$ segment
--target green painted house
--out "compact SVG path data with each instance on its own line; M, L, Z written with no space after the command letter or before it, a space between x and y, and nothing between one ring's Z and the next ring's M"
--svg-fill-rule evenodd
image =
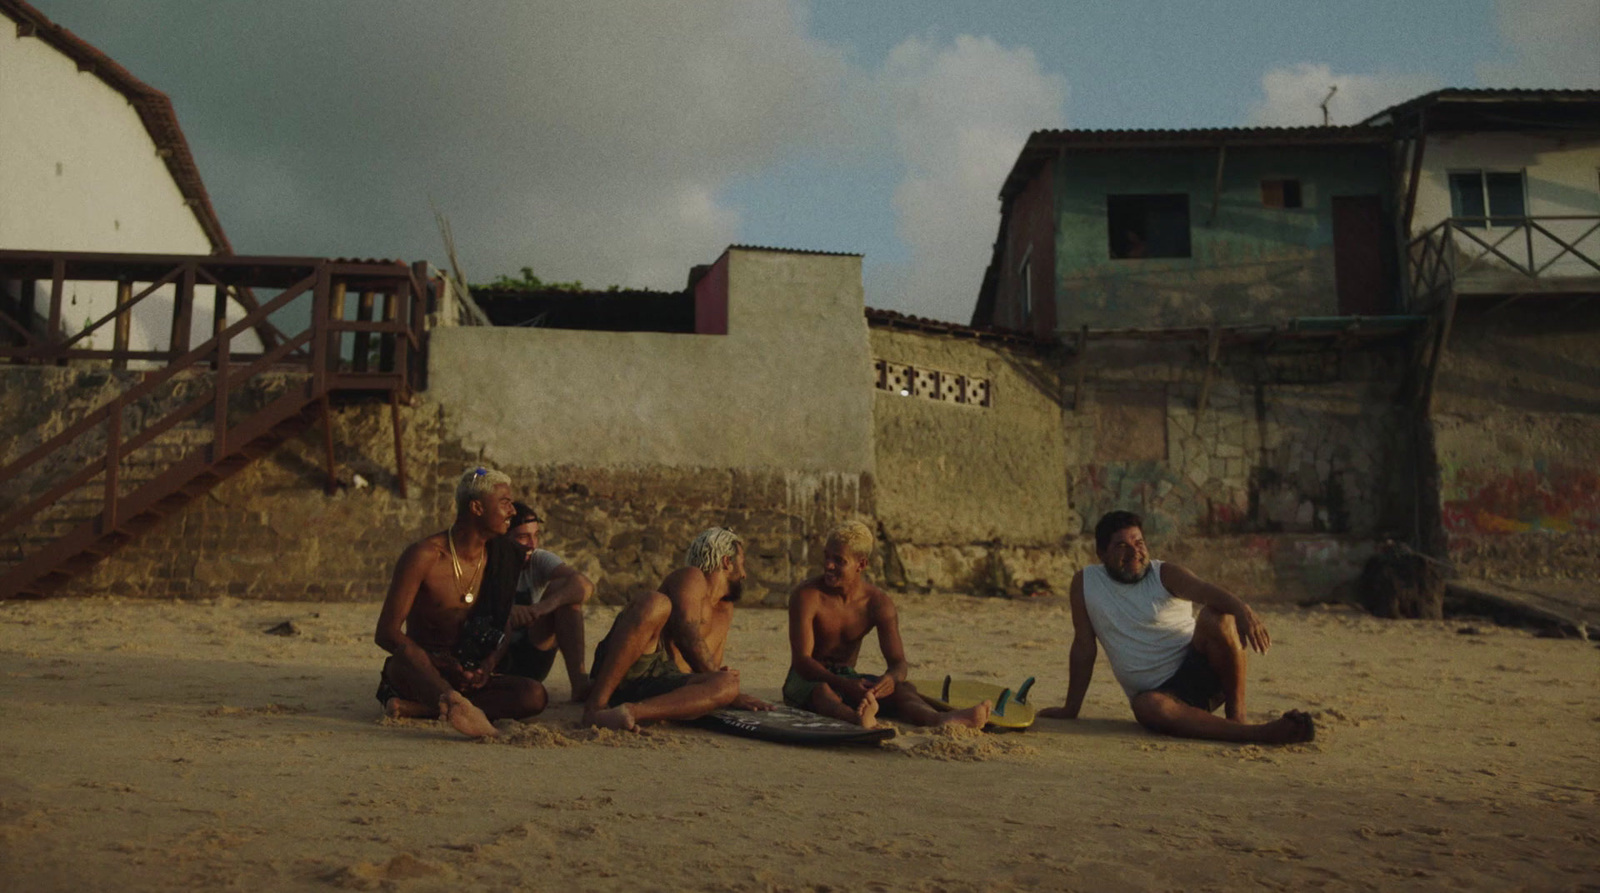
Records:
M1048 340L1080 329L1139 329L1280 324L1292 318L1389 314L1398 308L1391 138L1386 127L1361 126L1148 131L1039 131L1031 135L1002 188L1002 223L971 323L1027 332Z

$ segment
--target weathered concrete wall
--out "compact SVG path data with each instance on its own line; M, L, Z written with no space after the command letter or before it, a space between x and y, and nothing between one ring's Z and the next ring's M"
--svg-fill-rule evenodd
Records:
M1466 574L1496 578L1600 578L1600 308L1592 296L1575 299L1530 299L1498 309L1499 299L1462 303L1439 374L1432 422L1440 475L1440 509L1451 560Z
M1050 360L1032 351L930 334L874 327L871 348L877 360L987 381L989 406L936 399L892 387L875 391L877 470L876 506L883 531L895 545L907 585L938 589L980 590L990 584L991 566L998 560L1017 583L1040 578L1060 584L1078 567L1062 545L1082 527L1072 516L1066 473L1066 447L1061 434L1060 383Z
M1332 197L1347 195L1387 195L1389 188L1384 151L1370 146L1317 149L1229 149L1225 159L1220 196L1215 191L1217 160L1216 149L1072 153L1055 169L1059 223L1056 234L1058 329L1150 327L1276 323L1292 316L1336 315L1339 307L1334 278ZM1181 193L1188 195L1192 257L1110 258L1106 195ZM1261 180L1298 178L1302 185L1302 208L1263 208ZM1217 203L1215 220L1211 220L1214 195Z
M594 332L524 328L458 328L435 331L431 349L430 396L447 410L450 430L502 463L524 466L723 468L864 474L872 470L870 363L861 291L860 258L734 248L727 253L730 302L728 335Z
M1414 493L1404 472L1410 463L1407 412L1397 402L1401 355L1377 348L1340 354L1326 349L1266 354L1243 350L1223 355L1203 412L1196 411L1203 378L1203 346L1090 342L1091 377L1082 411L1064 413L1073 506L1087 535L1102 513L1125 508L1145 516L1147 535L1177 559L1248 591L1270 586L1287 598L1318 591L1357 574L1376 534L1411 530Z
M1083 406L1071 405L1076 372L1031 349L887 329L873 329L873 353L883 361L969 376L988 376L992 406L977 407L900 393L893 385L877 395L878 513L908 587L970 591L1015 590L1031 580L1063 592L1073 572L1094 560L1092 533L1099 516L1116 508L1138 511L1157 552L1254 597L1291 599L1318 594L1356 575L1380 533L1410 534L1415 523L1409 414L1397 400L1403 351L1397 346L1339 352L1323 349L1225 352L1209 392L1206 412L1195 411L1203 376L1203 344L1090 341Z

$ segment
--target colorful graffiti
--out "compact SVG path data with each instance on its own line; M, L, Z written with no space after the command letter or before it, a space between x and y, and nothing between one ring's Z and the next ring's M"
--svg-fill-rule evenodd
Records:
M1600 472L1590 468L1540 465L1533 468L1511 470L1493 467L1446 468L1442 513L1445 530L1452 535L1481 535L1543 533L1562 534L1600 531Z

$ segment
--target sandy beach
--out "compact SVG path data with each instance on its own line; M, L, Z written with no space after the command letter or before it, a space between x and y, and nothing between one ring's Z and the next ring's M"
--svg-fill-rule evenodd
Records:
M580 730L559 668L551 681L555 706L534 724L505 724L501 742L470 743L436 722L383 720L372 692L381 655L370 639L378 605L70 600L0 604L0 879L7 890L312 889L789 890L1230 889L1234 888L1600 890L1600 653L1592 642L1546 639L1477 621L1383 622L1341 607L1263 609L1275 646L1252 664L1251 712L1262 717L1301 706L1317 717L1317 742L1275 749L1159 739L1137 728L1102 656L1081 721L1041 721L1025 734L938 734L907 728L885 745L825 749L779 746L669 725L639 736ZM915 676L958 674L1010 684L1037 675L1034 702L1055 705L1065 694L1070 617L1063 599L1017 602L951 596L903 596L897 599ZM787 665L784 612L752 609L738 614L728 653L749 692L775 700ZM595 606L588 616L591 643L606 629L615 609ZM291 619L298 635L263 632Z

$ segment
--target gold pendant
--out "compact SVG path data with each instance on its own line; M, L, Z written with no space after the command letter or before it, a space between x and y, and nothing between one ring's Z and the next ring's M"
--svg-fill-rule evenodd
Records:
M468 590L463 597L464 603L469 605L473 603L475 599L475 594Z

